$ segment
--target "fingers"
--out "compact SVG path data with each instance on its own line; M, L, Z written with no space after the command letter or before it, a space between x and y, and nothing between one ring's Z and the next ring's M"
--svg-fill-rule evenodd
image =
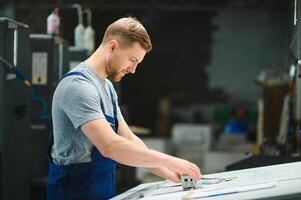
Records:
M200 171L199 167L192 163L190 163L192 168L190 169L193 171L194 175L194 179L196 180L200 180L202 177L201 171Z
M168 163L168 168L172 171L176 173L183 174L187 174L189 175L196 180L200 180L202 177L202 175L198 166L193 163L190 162L186 160L174 157L170 157L170 159Z
M195 180L199 180L198 176L199 178L199 176L196 169L195 169L191 167L189 169L188 167L187 174L189 175Z
M169 180L173 181L171 182L179 183L181 180L181 175L177 173L171 172L173 173L169 178Z
M185 165L186 170L185 174L186 173L192 177L196 180L200 180L202 177L202 175L200 171L199 167L192 163L188 161L184 160L183 161L185 162L186 166Z

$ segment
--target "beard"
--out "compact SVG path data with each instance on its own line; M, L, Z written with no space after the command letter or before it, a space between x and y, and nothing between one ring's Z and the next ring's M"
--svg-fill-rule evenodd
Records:
M120 81L123 76L122 77L122 72L118 69L120 64L117 61L115 57L111 57L107 62L106 66L106 70L108 77L112 80L116 82Z

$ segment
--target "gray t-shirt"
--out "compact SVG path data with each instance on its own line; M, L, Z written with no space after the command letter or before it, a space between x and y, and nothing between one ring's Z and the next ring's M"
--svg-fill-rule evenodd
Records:
M80 126L89 121L97 119L106 119L99 103L102 101L105 109L105 114L113 117L113 107L109 87L111 90L114 98L117 104L117 95L111 82L107 79L101 79L97 74L94 68L85 63L81 63L71 71L78 71L84 73L87 77L95 83L93 85L90 81L83 77L78 75L69 76L63 79L58 85L53 95L52 108L53 134L54 142L51 153L54 163L61 165L65 165L78 163L82 163L91 161L91 153L94 146L81 130ZM119 106L117 106L117 117L118 121L123 119Z

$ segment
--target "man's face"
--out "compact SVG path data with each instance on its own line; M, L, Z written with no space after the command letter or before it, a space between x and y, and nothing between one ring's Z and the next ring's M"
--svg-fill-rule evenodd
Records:
M129 73L135 73L138 64L141 63L146 53L146 52L141 46L139 43L134 43L133 45L127 48L122 48L118 45L112 48L110 56L107 61L106 66L106 71L108 75L109 78L114 81L120 81L123 77L124 76Z

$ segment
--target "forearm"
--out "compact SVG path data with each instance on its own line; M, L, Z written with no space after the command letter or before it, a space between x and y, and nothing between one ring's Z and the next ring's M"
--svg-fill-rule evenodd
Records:
M82 125L81 128L86 135L89 139L104 156L112 159L123 164L131 166L140 167L153 168L165 166L169 163L169 159L172 159L171 156L143 147L117 134L113 133L111 126L103 119L98 119L89 122Z
M106 156L122 164L138 167L151 168L157 168L165 166L164 164L168 158L169 156L165 154L152 150L148 149L144 144L145 143L140 143L138 144L132 141L125 139L121 137L119 139L119 136L116 140L111 143L106 151L105 156Z
M140 138L133 134L132 135L129 139L131 141L140 146L144 148L148 148L145 144Z

